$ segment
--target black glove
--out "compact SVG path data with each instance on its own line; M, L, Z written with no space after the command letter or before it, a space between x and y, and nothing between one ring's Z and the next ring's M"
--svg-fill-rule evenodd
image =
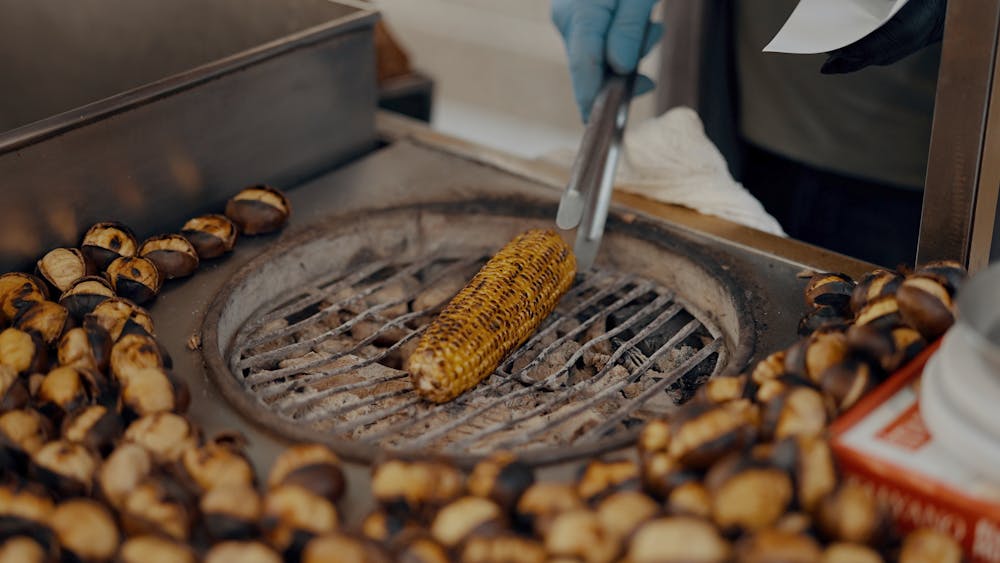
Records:
M892 64L921 49L942 39L947 4L947 0L911 0L881 27L854 43L831 52L820 71L825 74L833 74L853 72L871 65L882 66Z

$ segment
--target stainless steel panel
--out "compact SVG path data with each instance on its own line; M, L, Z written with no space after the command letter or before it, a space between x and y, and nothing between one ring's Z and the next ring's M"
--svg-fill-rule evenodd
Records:
M998 189L1000 185L1000 165L996 151L1000 146L1000 105L996 95L998 87L994 79L997 68L1000 21L1000 0L955 0L949 3L939 77L917 258L918 263L939 259L957 259L973 270L983 268L989 259L995 223Z
M0 135L0 186L6 199L0 210L0 268L22 267L48 247L73 244L91 222L113 218L129 223L142 236L177 226L183 218L217 205L243 185L262 182L288 187L318 175L374 147L375 71L372 31L375 13L320 0L296 0L289 2L210 0L171 2L100 0L30 3L0 0L0 38L8 30L25 43L15 46L0 39L0 76L20 84L18 71L32 87L5 88L2 110L19 115L12 123L79 103L87 104ZM28 52L41 40L66 50L50 55ZM97 46L89 50L75 33L88 31ZM19 104L17 99L49 96L45 104ZM58 89L80 91L73 95L48 95ZM58 17L46 13L40 6L51 11L58 5ZM49 29L44 23L63 22Z

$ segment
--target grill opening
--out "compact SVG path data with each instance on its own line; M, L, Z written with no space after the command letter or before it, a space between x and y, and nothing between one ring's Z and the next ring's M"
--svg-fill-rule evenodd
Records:
M597 454L632 441L643 421L666 414L691 397L700 385L727 365L727 342L722 330L663 283L640 272L602 265L582 274L535 334L479 385L448 404L438 405L422 400L413 389L403 363L432 319L509 237L532 225L512 225L492 234L480 232L464 240L449 237L440 222L421 220L418 213L413 228L396 228L381 235L353 232L328 237L320 247L340 252L317 271L282 281L279 264L269 273L248 266L250 280L261 276L269 282L243 292L271 294L233 321L232 337L224 349L228 371L253 405L287 428L337 444L352 444L346 455L387 451L403 454L442 454L469 460L503 448L540 463ZM271 262L263 258L261 264L295 260L275 248ZM315 258L315 252L301 251L303 256ZM229 299L229 309L240 303Z

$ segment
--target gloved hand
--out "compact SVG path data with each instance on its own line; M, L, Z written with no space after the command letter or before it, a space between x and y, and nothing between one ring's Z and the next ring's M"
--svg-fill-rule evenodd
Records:
M607 67L618 74L626 74L633 71L641 60L662 37L662 24L649 22L650 14L657 0L552 0L551 7L552 19L561 34L566 45L575 97L584 121L588 118L594 100L603 82ZM648 76L639 76L636 82L635 96L653 89L653 82ZM650 26L645 43L641 45L648 24Z
M823 74L833 74L853 72L871 65L885 66L894 63L917 51L942 39L947 2L946 0L911 0L882 26L863 38L845 47L832 51L821 69Z

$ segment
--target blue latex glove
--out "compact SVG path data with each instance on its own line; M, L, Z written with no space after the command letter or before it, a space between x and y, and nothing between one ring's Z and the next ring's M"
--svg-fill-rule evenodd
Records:
M650 13L657 0L551 0L552 19L562 35L566 46L575 97L584 121L588 118L594 100L602 84L608 68L619 74L626 74L633 71L641 58L645 56L662 37L662 25L657 23L650 24ZM652 90L653 82L648 76L639 76L636 83L635 96ZM641 45L647 24L650 28L645 43Z
M942 39L947 5L947 0L911 0L885 24L867 36L848 46L832 51L821 69L823 74L833 74L853 72L872 65L888 65L896 62L917 51Z

